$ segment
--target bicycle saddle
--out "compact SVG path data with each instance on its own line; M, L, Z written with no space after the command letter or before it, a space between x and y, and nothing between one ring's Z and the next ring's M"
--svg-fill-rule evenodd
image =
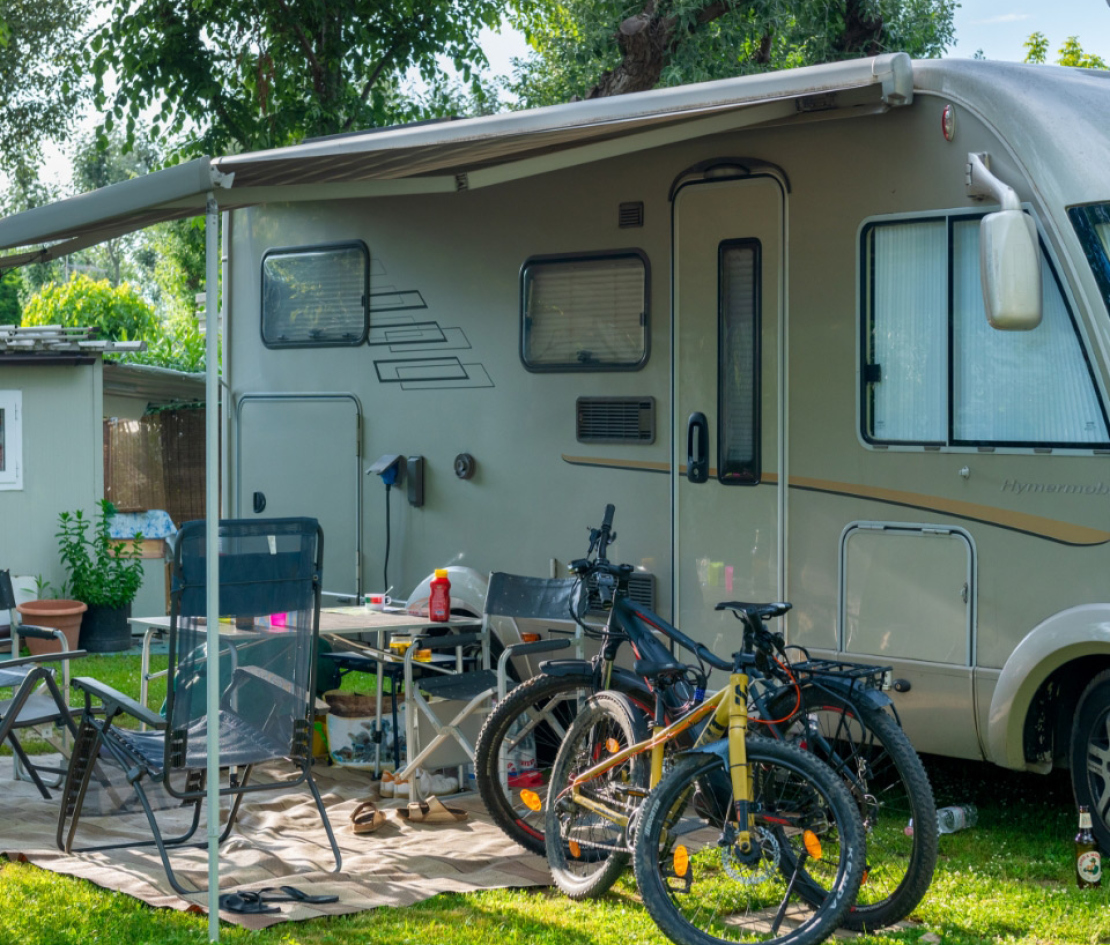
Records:
M792 604L787 602L761 603L751 603L740 601L726 601L717 603L715 607L716 611L729 610L742 612L750 616L761 620L782 616L792 608Z

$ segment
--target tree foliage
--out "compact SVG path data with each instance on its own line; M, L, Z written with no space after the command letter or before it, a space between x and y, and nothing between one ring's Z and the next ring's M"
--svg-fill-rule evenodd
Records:
M99 329L99 337L114 340L139 340L157 332L158 327L153 308L129 283L114 287L106 280L95 281L84 275L79 275L64 284L50 283L33 296L23 309L23 325L60 325L72 327L95 327Z
M0 325L19 325L21 321L21 308L19 298L19 291L21 284L18 272L13 270L9 270L0 275Z
M1084 51L1077 36L1071 36L1066 39L1058 51L1057 65L1102 70L1110 68L1102 57ZM1038 31L1030 35L1024 44L1026 52L1025 63L1046 64L1050 42L1044 34Z
M413 67L430 84L445 77L442 58L451 63L468 83L474 76L472 65L486 62L476 38L481 27L498 25L502 5L490 0L145 0L108 0L108 19L90 40L88 61L95 79L95 94L106 115L102 131L107 134L122 120L127 142L134 142L141 114L156 112L151 134L156 138L186 134L185 152L216 154L284 146L302 139L425 117L400 91L405 71ZM106 80L111 72L116 76L116 92L109 93Z
M66 137L86 92L78 70L88 7L86 0L4 0L0 13L0 168L10 173L17 167L34 166L39 157L40 144L45 139L62 140Z
M534 54L520 64L512 90L526 107L649 89L898 51L921 58L939 56L954 38L953 17L957 0L553 0L539 4L518 0L513 5L513 24L525 32Z

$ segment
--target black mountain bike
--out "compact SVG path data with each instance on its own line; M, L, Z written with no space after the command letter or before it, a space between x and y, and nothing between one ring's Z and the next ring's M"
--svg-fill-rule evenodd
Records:
M813 751L837 771L858 805L867 834L868 868L856 904L843 923L852 929L875 929L903 919L920 902L931 881L937 854L935 804L924 768L892 713L889 697L881 690L886 668L832 661L790 660L780 636L763 628L760 643L766 652L750 670L753 731ZM601 632L584 625L582 630L602 643L593 660L555 660L542 663L540 674L514 688L487 718L477 742L475 764L478 789L493 819L512 839L536 853L544 855L544 798L559 747L586 697L606 689L623 693L644 718L663 725L685 714L704 694L708 670L678 662L656 636L657 632L696 654L699 646L658 615L631 602L626 592L631 565L612 565L605 555L612 540L613 505L608 505L600 528L591 529L588 555L570 566L582 580L595 579L610 616ZM535 745L536 768L527 784L504 784L503 759L526 741ZM636 659L633 672L613 664L623 643L628 642ZM669 745L678 752L692 745L693 733L685 733ZM905 833L911 817L915 830Z

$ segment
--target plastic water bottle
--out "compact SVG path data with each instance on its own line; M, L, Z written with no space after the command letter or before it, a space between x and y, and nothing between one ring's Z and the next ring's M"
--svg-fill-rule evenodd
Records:
M977 823L977 809L973 803L948 806L937 810L937 821L939 834L950 834L966 828L974 827Z

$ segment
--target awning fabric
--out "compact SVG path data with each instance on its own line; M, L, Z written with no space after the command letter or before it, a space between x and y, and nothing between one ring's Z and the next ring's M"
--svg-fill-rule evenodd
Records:
M0 220L0 250L41 246L0 258L0 270L57 257L161 221L203 214L208 193L216 191L220 208L226 210L275 199L311 199L338 195L334 188L380 184L387 189L359 193L431 192L466 189L468 174L667 129L716 116L737 114L778 103L785 106L769 112L763 120L779 120L798 113L839 107L836 95L859 90L877 107L903 106L913 100L913 67L908 55L898 53L844 62L462 120L434 122L334 136L275 150L196 160ZM551 168L533 163L520 176Z

